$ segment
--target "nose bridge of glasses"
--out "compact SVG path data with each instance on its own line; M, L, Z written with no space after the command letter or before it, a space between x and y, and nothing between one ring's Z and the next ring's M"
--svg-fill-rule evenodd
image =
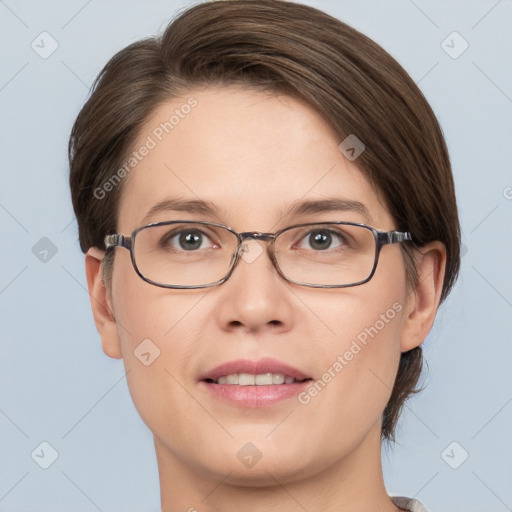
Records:
M249 240L260 241L266 242L275 240L275 236L273 233L251 232L244 232L239 234L239 241L238 254L247 263L252 263L264 252L263 247L257 243L253 245L245 243ZM273 259L270 253L269 256Z
M275 235L273 233L251 232L244 232L240 234L240 242L239 246L241 252L251 251L245 243L248 240L267 241L271 241L275 239ZM260 249L256 251L253 250L254 257L263 251L260 245ZM244 259L248 260L248 254Z
M241 243L248 239L252 239L265 241L274 239L275 237L276 236L272 233L252 232L244 232L240 234Z

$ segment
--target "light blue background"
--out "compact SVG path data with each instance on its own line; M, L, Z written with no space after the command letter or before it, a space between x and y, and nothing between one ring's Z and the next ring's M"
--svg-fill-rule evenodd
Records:
M87 96L90 84L109 57L129 43L160 31L177 10L190 1L65 1L7 0L0 2L1 189L0 194L1 248L0 298L1 316L0 403L0 510L4 512L121 512L159 511L159 484L152 437L131 403L121 362L104 356L93 322L67 182L67 141L74 118ZM399 0L385 1L308 1L367 34L391 53L419 84L441 122L451 154L465 245L460 279L448 302L442 307L433 331L423 346L430 371L425 373L426 390L408 403L401 420L397 446L382 452L388 493L417 497L434 512L500 512L512 509L511 471L512 467L512 392L511 379L512 259L512 149L512 4L509 0L455 1ZM44 440L58 450L59 458L45 471L32 460L31 452ZM441 42L455 30L470 44L468 50L454 60L442 49ZM48 31L60 46L48 59L42 59L30 46L42 31ZM440 455L455 440L470 456L458 469L452 469ZM44 264L31 251L42 237L50 238L58 252ZM460 457L460 448L455 449L452 460Z

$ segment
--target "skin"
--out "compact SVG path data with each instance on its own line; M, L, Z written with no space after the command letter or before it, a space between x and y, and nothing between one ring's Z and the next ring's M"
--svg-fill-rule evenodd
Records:
M195 510L206 512L233 510L290 512L298 509L332 511L396 511L384 487L380 454L381 415L389 399L401 353L422 344L432 326L439 302L446 261L444 245L435 241L417 252L419 283L413 290L407 282L400 245L384 246L374 278L364 285L343 289L316 289L288 283L277 274L265 251L251 263L241 260L228 281L217 287L192 290L173 290L151 286L135 274L128 251L117 247L111 286L105 286L100 277L101 249L90 248L85 261L92 308L104 352L111 357L124 359L129 388L136 408L154 435L164 512ZM152 113L133 148L138 148L155 127L193 96L199 104L126 176L118 212L118 232L127 235L142 224L179 218L218 221L236 230L271 232L294 223L341 220L363 222L383 230L396 229L395 222L357 166L357 160L350 162L337 150L341 140L313 109L293 98L233 87L194 90L163 104ZM376 322L396 302L403 308L306 406L293 397L267 408L243 409L216 400L198 384L198 375L224 362L240 358L275 357L318 379L350 346L357 335ZM294 200L339 197L363 202L370 214L368 222L356 211L325 212L291 219L285 213ZM220 209L216 217L173 211L161 212L142 222L147 211L157 202L170 197L213 201ZM134 349L147 337L162 351L152 365L144 366L133 354ZM250 469L240 462L236 453L249 441L261 451L263 457ZM265 244L251 240L248 244Z

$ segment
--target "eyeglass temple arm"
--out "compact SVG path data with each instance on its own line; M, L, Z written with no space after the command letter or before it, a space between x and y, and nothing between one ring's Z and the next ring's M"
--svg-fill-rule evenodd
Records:
M387 232L379 232L378 235L379 244L381 245L398 243L406 241L412 241L412 235L408 232L391 231Z
M108 235L104 238L104 243L107 250L114 247L123 247L129 250L131 249L131 237L125 237L124 235L116 234Z

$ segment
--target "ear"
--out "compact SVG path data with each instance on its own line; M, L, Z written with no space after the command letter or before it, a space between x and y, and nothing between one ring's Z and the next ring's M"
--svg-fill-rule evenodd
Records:
M416 266L418 274L418 281L415 287L411 289L407 299L406 314L403 325L401 343L401 351L406 352L420 345L425 340L433 325L439 304L441 295L446 265L446 248L442 242L434 241L420 248L415 256Z
M111 295L110 291L106 288L101 275L101 262L105 253L96 247L92 247L87 252L85 256L85 262L87 281L91 305L96 327L101 338L103 351L107 356L118 359L122 357L121 345L119 340L116 321L113 313Z

